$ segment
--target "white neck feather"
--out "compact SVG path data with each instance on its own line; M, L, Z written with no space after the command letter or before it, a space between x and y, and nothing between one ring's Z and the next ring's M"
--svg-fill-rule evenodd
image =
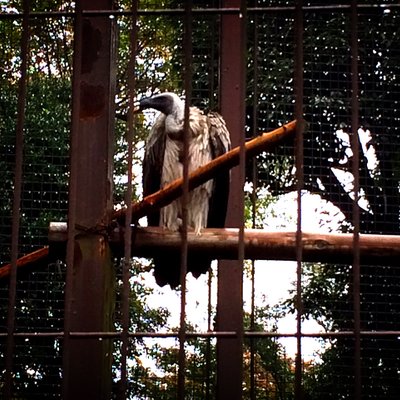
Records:
M174 100L174 105L173 112L167 116L165 121L166 131L168 135L172 137L177 136L183 132L184 126L184 116L185 102L177 96Z

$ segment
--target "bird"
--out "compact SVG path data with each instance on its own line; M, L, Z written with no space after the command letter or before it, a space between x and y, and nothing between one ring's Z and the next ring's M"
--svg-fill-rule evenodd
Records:
M154 109L160 112L151 128L145 144L145 153L143 163L143 196L147 196L161 189L170 182L183 176L184 142L184 135L188 134L188 163L189 173L206 164L215 158L229 151L231 146L230 135L223 117L218 113L213 111L206 113L193 105L189 109L188 131L184 130L185 100L172 92L163 92L142 99L137 103L135 111L139 112L148 109ZM224 227L229 193L230 179L230 172L226 170L218 173L210 180L191 191L188 196L187 213L187 224L188 230L192 230L199 236L203 228L209 227L220 228ZM172 254L154 255L154 274L157 285L162 286L169 284L173 289L180 285L180 254L176 252ZM182 224L182 198L178 198L168 205L148 215L148 226L159 226L174 232L179 231ZM212 257L205 255L192 255L188 254L187 269L196 278L209 270Z

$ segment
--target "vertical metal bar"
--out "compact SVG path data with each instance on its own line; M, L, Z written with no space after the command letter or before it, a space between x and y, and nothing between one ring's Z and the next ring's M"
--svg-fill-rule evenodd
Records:
M253 34L254 38L253 51L253 92L252 129L254 137L258 135L258 58L259 54L258 47L258 14L254 14L254 27ZM256 225L257 189L258 179L256 158L252 158L252 193L251 197L252 211L252 228L255 229ZM256 378L255 347L254 338L250 338L250 400L256 400ZM251 271L251 307L250 330L255 331L255 260L252 260ZM258 2L256 0L254 6L256 7Z
M181 265L181 273L180 277L181 287L181 302L180 317L179 340L178 381L178 400L185 400L185 380L186 358L185 352L186 330L186 283L187 265L188 245L187 238L189 187L188 181L189 171L189 119L190 105L192 94L192 72L191 68L192 50L192 25L193 21L192 10L192 1L190 0L185 3L184 38L184 87L185 93L184 128L185 133L184 137L183 182L182 207L182 224Z
M13 361L15 320L16 291L17 279L17 267L19 236L20 222L20 215L22 184L23 160L24 132L27 86L27 74L29 43L29 0L24 0L23 5L23 14L21 44L21 73L19 81L19 89L17 111L17 117L15 151L15 166L14 183L12 221L11 244L11 268L9 286L8 313L7 318L7 336L5 360L5 377L4 396L7 400L12 398L13 374L12 375Z
M113 1L105 0L94 3L89 0L82 0L77 3L77 15L75 37L72 125L71 140L71 161L67 257L67 279L65 313L65 337L63 350L63 395L65 399L82 398L108 399L111 395L112 372L111 368L113 348L111 340L105 340L72 338L68 335L72 331L89 332L109 331L113 329L114 295L114 271L105 228L109 225L112 213L112 185L115 103L115 42L114 21L107 17L81 17L82 9L111 9Z
M208 71L209 81L208 79L209 87L209 107L211 110L215 109L215 63L218 59L218 32L217 25L218 23L215 16L210 16L212 19L212 32L210 45L211 47L211 53Z
M68 208L68 227L66 251L66 261L67 267L65 291L64 320L63 360L63 373L62 396L64 400L68 400L68 385L65 383L70 381L70 374L71 370L70 363L70 358L66 356L70 351L70 344L71 340L68 335L71 330L72 300L73 268L75 249L75 238L77 183L77 163L74 159L77 153L78 144L79 118L74 118L75 110L80 110L80 96L72 96L72 116L70 146L70 168ZM72 89L73 93L78 93L80 83L76 75L76 71L80 68L81 52L81 47L79 44L82 40L82 16L81 1L76 2L74 29L74 35L73 82Z
M126 138L128 146L127 173L128 179L125 197L126 205L125 233L124 234L124 257L122 271L122 314L121 357L121 378L120 393L118 393L120 399L124 399L128 398L128 387L127 364L129 341L130 309L129 305L130 291L130 270L132 251L132 230L131 226L132 220L132 204L133 184L132 186L133 174L132 170L133 162L133 142L135 130L135 116L133 112L136 88L135 71L135 64L137 53L137 38L138 26L137 22L138 16L137 10L139 1L132 0L131 5L132 16L130 38L130 57L128 65L128 89L129 103L127 123L127 136Z
M359 125L358 74L358 25L357 4L357 0L352 0L351 5L350 27L351 31L351 114L351 144L353 155L353 160L352 171L354 178L353 191L354 189L353 212L353 224L354 228L353 235L353 298L354 324L354 399L357 400L361 399L361 343L360 332L361 328L360 309L360 255L359 240L360 228L359 193L360 186L359 181L359 144L358 129Z
M302 191L304 186L303 163L303 89L303 31L304 27L303 16L303 0L296 0L295 11L295 75L294 79L295 85L295 117L298 121L298 125L296 139L296 167L297 189L297 222L296 245L296 254L297 266L296 273L297 277L296 288L296 298L297 324L296 331L297 349L295 363L295 398L299 400L303 398L302 381L302 350L301 346L302 336L301 328L302 310L302 219Z
M211 39L211 58L209 66L209 81L210 91L209 89L210 97L209 107L211 110L215 109L216 101L218 104L219 99L216 100L215 93L215 62L219 62L218 48L219 42L218 36L219 32L218 26L219 22L217 17L213 17L213 26L212 24L213 33ZM212 349L211 346L212 337L208 337L206 340L206 390L205 400L210 400L212 395L211 390L211 373L212 375L211 366ZM208 313L207 322L207 328L208 332L212 331L212 296L213 272L211 267L208 274L208 305L207 309ZM220 3L218 1L214 1L213 6ZM217 78L219 73L217 68Z
M255 350L255 338L250 338L250 400L256 400L256 373ZM252 260L251 267L251 306L250 325L250 329L253 333L255 330L255 262L256 261ZM253 204L253 211L254 209L254 202Z
M210 377L211 373L211 339L209 336L206 340L206 386L206 391L205 400L211 400L211 381ZM208 313L207 320L207 331L210 332L212 331L212 289L213 273L211 268L208 274L208 304L207 309Z
M250 338L250 400L256 400L256 374L255 351L255 345L254 341L258 339ZM250 329L253 333L255 330L255 260L252 260L251 265L251 306L250 325ZM253 166L253 178L252 207L253 219L252 228L255 229L255 221L256 199L256 184L257 182L256 177L257 175L255 169L255 159L252 160Z
M245 158L244 150L245 102L246 29L246 22L247 14L245 1L235 0L224 0L223 7L240 7L241 11L240 15L222 15L221 45L221 73L220 88L221 110L231 134L232 146L240 146L240 166L231 170L231 184L226 226L231 227L239 227L239 237L238 260L234 261L223 260L219 262L218 275L217 330L237 331L237 338L217 338L217 399L224 399L237 400L242 398L243 364L243 267L244 249L243 245L244 231L244 195L243 191Z

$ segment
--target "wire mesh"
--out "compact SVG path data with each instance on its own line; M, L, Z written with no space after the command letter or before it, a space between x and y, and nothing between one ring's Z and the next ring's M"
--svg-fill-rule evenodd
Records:
M221 52L227 39L221 32L223 16L244 16L247 25L246 80L239 102L245 109L247 139L289 121L295 113L307 121L302 149L291 140L246 162L245 207L246 223L265 230L296 230L296 204L299 200L302 222L300 231L373 233L397 235L399 226L399 195L398 124L399 6L386 1L364 4L309 1L296 11L296 2L278 1L249 1L246 9L226 3L223 10L216 1L193 2L191 77L184 85L182 70L185 48L182 41L185 18L183 2L147 2L139 8L138 55L134 69L138 95L170 90L189 93L192 104L218 110L224 101L231 101L221 89ZM303 263L299 246L298 277L295 264L258 260L253 267L244 266L244 331L222 332L217 322L216 267L205 290L209 278L188 279L185 331L180 321L171 322L173 308L179 309L179 296L174 292L153 287L150 262L134 258L123 280L130 285L128 347L121 353L122 323L128 312L121 307L122 274L117 275L117 302L113 320L115 331L75 333L84 340L113 340L114 360L110 377L115 398L127 389L127 398L176 398L219 398L224 388L218 388L221 360L216 344L222 338L244 337L239 369L243 369L243 391L238 398L350 398L398 398L398 288L398 265L360 265L356 257L354 264ZM68 207L69 150L73 24L75 10L69 3L57 4L52 9L38 1L31 5L29 62L18 252L11 251L12 205L18 92L16 83L20 75L21 57L19 50L23 7L19 4L1 5L0 28L6 40L0 45L0 55L4 60L1 71L0 171L2 184L0 262L8 265L12 259L47 244L48 222L67 219ZM27 398L59 398L65 373L62 363L64 324L65 255L51 244L50 254L43 260L18 269L16 286L15 329L13 356L14 393ZM117 82L117 105L114 202L122 203L125 183L127 143L124 133L127 108L128 29L131 19L130 4L120 3L119 9L86 11L85 16L113 15L119 27ZM4 372L7 334L7 301L11 288L3 277L0 282L1 309L0 326L0 369ZM140 160L147 121L138 117L133 158ZM132 178L134 200L141 195L135 169ZM294 80L295 69L303 75L303 89L299 91ZM304 50L302 71L295 43ZM358 176L360 201L353 201ZM295 31L299 15L303 18L303 30ZM190 317L204 313L204 320L193 322ZM162 41L157 33L157 26L164 27ZM120 260L116 257L115 270L121 271ZM120 372L126 355L126 374ZM303 167L304 183L298 174ZM164 301L153 300L164 295Z
M61 386L61 342L60 338L44 337L38 337L37 333L63 332L64 304L65 265L60 263L51 263L47 265L42 263L29 270L18 271L18 283L16 293L16 321L15 332L24 335L15 339L14 358L14 390L22 397L34 399L40 399L45 394L52 398L60 398ZM7 286L1 285L1 314L0 325L1 332L5 332L7 325ZM1 341L2 355L1 364L3 367L5 353L4 342ZM31 337L25 337L26 333L31 333Z

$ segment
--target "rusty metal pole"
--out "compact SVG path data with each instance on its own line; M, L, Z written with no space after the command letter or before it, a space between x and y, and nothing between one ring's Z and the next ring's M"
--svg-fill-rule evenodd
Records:
M296 243L296 260L297 264L296 273L297 278L296 283L296 346L297 348L295 360L295 381L294 392L296 400L302 400L304 396L303 389L302 334L303 302L302 295L303 253L302 208L302 194L304 187L304 145L303 141L304 131L303 111L304 107L304 87L303 83L304 57L303 41L304 29L303 0L296 0L295 4L294 27L295 31L294 70L294 75L295 113L295 117L299 124L296 133L295 149L296 165L297 193L297 220Z
M109 224L112 213L112 177L114 132L115 56L115 43L114 20L107 17L85 17L81 11L99 9L111 9L114 2L110 0L79 0L77 4L77 12L75 28L72 125L71 142L71 161L67 256L67 276L65 310L65 337L63 349L63 399L109 399L111 395L112 374L111 369L113 346L111 339L75 338L69 336L69 332L113 331L114 287L114 272L107 237L103 228Z
M221 331L235 331L239 334L234 338L217 338L217 399L224 399L237 400L242 399L243 361L243 298L242 294L243 278L243 260L244 252L242 247L239 243L238 260L234 261L223 260L219 262L218 271L217 327ZM221 75L220 86L221 112L225 119L231 134L232 146L244 145L245 103L245 14L241 14L222 15L221 46ZM231 171L231 185L226 226L243 228L244 218L244 199L243 195L244 173L244 155L242 151L241 164ZM241 0L224 0L223 7L241 7Z
M359 171L360 165L360 153L359 155L360 144L358 135L359 119L359 111L360 107L359 100L359 84L358 61L359 54L358 39L358 21L357 0L352 0L351 5L350 23L351 29L350 48L351 46L351 146L353 153L352 172L354 177L353 188L354 193L353 208L353 224L354 228L353 235L353 261L352 265L353 271L353 302L354 324L354 399L357 400L361 399L363 395L362 391L361 354L361 297L360 293L361 289L361 284L360 279L361 275L360 254L360 209L359 205L360 193L360 175Z
M15 321L15 314L17 294L17 267L19 236L20 227L22 186L24 147L24 130L26 105L28 65L29 65L28 55L29 49L29 2L24 0L23 5L23 14L21 44L21 62L19 84L16 133L15 142L15 165L12 222L11 243L11 270L9 284L8 313L7 316L7 338L5 356L4 386L0 391L3 395L4 399L12 399L13 395L13 370Z

